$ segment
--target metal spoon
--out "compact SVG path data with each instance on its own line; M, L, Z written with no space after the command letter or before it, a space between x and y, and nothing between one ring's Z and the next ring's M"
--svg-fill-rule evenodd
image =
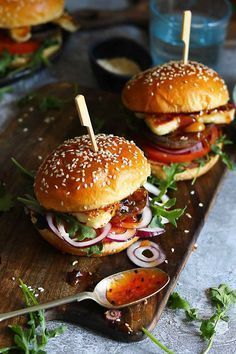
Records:
M43 304L41 304L6 313L0 314L0 322L13 317L18 316L37 311L51 308L76 301L81 301L86 299L90 299L96 301L100 305L104 307L112 309L124 307L135 304L144 300L150 297L159 292L168 284L170 279L167 273L159 269L155 268L137 268L114 274L100 281L96 286L93 292L84 292L80 293L60 299L56 300ZM156 289L152 293L145 297L141 298L129 303L127 303L117 306L109 302L107 298L107 291L111 282L120 282L127 273L136 272L138 271L153 272L164 276L164 280L161 286L157 285Z

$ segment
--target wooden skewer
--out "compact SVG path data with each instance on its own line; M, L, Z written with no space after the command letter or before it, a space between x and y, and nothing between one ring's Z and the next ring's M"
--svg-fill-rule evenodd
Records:
M80 120L81 125L87 127L87 129L91 142L93 151L96 152L98 151L98 147L96 141L94 131L91 122L87 107L84 96L82 95L78 95L75 97L75 101L76 105Z
M182 31L181 38L184 43L183 56L184 65L185 64L189 63L188 62L189 47L190 37L191 22L191 18L192 16L191 11L187 10L188 11L184 11L183 15L182 26Z

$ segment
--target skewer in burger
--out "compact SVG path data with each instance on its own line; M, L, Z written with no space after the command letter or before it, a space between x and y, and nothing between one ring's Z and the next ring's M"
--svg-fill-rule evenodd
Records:
M62 33L61 28L71 32L77 30L78 26L70 15L64 12L65 0L0 0L0 61L1 65L0 76L8 74L11 70L15 70L24 67L30 63L35 53L40 54L42 60L50 59L61 47L62 43Z
M136 75L125 86L122 93L122 102L129 110L133 111L138 118L135 125L142 134L138 133L137 138L148 159L151 164L152 174L160 178L165 178L165 166L175 163L183 164L182 171L175 176L175 180L185 180L195 178L205 173L213 167L219 158L219 154L214 153L213 146L221 149L223 145L220 138L222 125L231 123L234 118L235 109L229 102L229 94L224 81L215 71L199 63L190 61L186 65L181 61L176 61L152 68Z
M148 198L148 192L143 186L150 174L150 166L142 151L132 142L128 141L121 137L110 135L101 134L96 136L98 152L92 152L89 136L85 135L66 141L52 152L44 161L40 167L35 177L34 189L36 198L39 204L37 208L31 206L36 203L30 199L32 221L44 239L62 252L78 255L104 256L119 252L125 249L137 240L139 236L156 235L163 232L161 228L146 229L152 218L151 209L147 206Z

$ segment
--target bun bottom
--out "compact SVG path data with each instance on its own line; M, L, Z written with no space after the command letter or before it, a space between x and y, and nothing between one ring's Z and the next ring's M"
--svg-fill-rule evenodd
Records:
M57 249L63 253L67 253L72 255L83 256L88 256L86 252L83 252L81 248L77 248L70 245L68 243L61 239L57 236L51 231L47 229L45 229L41 230L37 229L41 236L53 246ZM127 248L136 241L138 240L138 236L131 239L131 240L123 242L112 242L103 244L103 248L101 252L102 253L90 255L89 257L99 257L106 256L121 252Z
M184 171L176 175L175 178L176 181L191 180L197 177L197 178L206 173L216 164L219 158L219 155L214 155L216 156L211 156L209 161L203 166L199 168L200 167L186 167ZM165 179L165 173L163 169L163 164L162 164L149 160L149 162L151 166L152 175L160 179Z

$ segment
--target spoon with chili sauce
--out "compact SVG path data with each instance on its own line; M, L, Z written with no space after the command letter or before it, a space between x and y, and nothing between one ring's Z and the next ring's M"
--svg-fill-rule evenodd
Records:
M2 321L14 317L41 310L44 310L76 301L81 301L86 299L90 299L95 301L102 306L111 309L124 307L138 303L158 293L168 284L170 279L167 273L157 268L138 268L125 271L106 277L97 284L93 292L84 292L46 303L37 305L6 313L0 314L0 321Z

